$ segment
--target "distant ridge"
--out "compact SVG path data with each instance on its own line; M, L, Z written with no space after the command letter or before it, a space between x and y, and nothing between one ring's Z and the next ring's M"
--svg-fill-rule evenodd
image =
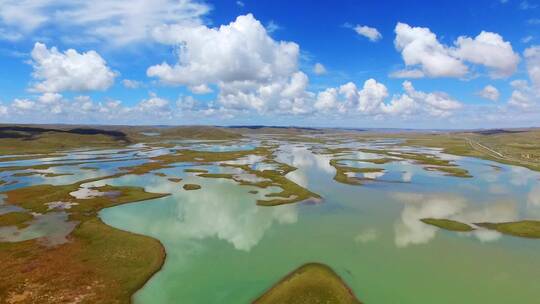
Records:
M66 130L55 129L47 128L31 127L21 126L7 126L5 127L0 127L0 138L14 138L31 139L38 135L48 132L68 133L72 134L83 135L104 135L112 137L118 140L128 141L127 136L124 132L118 131L97 129L91 128L77 128Z
M301 130L318 131L325 128L317 128L305 127L285 126L276 126L256 125L234 125L232 126L226 126L226 128L232 128L251 129L258 129L267 128L286 129L297 129Z

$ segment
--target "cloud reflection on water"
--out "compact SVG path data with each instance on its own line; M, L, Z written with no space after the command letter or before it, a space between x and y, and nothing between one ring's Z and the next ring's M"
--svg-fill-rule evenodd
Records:
M509 201L492 202L488 204L480 205L476 204L473 206L468 200L461 196L453 194L432 194L410 193L395 193L392 198L405 204L400 216L395 225L395 245L400 248L415 244L424 244L429 242L434 239L439 228L420 222L424 218L449 219L470 224L482 222L500 222L513 221L517 219L517 202ZM477 227L477 229L469 233L461 233L465 235L473 235L481 241L492 241L497 240L501 236L498 232L487 230Z

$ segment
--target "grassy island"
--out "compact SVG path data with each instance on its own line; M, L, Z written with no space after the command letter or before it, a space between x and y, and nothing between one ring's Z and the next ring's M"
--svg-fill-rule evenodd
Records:
M357 304L361 303L355 296L351 289L345 283L331 268L323 264L315 263L310 263L302 266L286 276L252 303L257 304L297 304L306 303L321 304L325 303L340 304Z

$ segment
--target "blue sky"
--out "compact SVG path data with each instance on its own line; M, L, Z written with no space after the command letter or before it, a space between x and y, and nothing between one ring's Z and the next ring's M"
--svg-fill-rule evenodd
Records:
M298 1L96 0L90 4L65 0L0 0L0 122L41 123L160 124L250 124L361 127L453 128L538 126L540 119L540 4L533 0L450 1Z

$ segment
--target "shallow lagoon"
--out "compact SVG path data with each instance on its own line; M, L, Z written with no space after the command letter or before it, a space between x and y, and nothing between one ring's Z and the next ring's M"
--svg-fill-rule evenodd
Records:
M406 160L377 164L354 161L346 165L358 167L374 167L384 169L380 174L366 176L370 180L359 186L341 184L333 180L335 169L328 163L333 156L314 153L316 145L280 143L277 160L299 168L287 174L288 178L322 196L323 200L271 207L256 206L256 200L266 193L281 191L276 188L261 189L251 186L241 186L231 179L198 177L196 173L183 172L188 168L206 169L211 173L231 173L247 179L237 169L193 163L179 163L169 168L141 176L131 175L100 181L99 184L142 186L148 191L173 194L164 198L114 207L101 211L101 218L111 226L155 237L163 243L167 251L167 259L163 268L135 296L135 303L177 303L180 298L186 303L249 303L283 276L306 262L319 262L327 264L340 274L361 300L368 303L452 303L457 302L534 303L540 296L537 284L540 273L540 241L501 235L495 231L481 230L465 233L447 231L422 223L419 219L429 217L447 218L470 223L485 221L497 222L524 219L540 219L540 174L523 168L503 165L483 160L445 155L434 149L400 148L401 151L432 153L446 159L454 160L460 167L468 170L473 178L449 177L442 172L428 171L422 166ZM53 177L31 176L17 177L18 184L0 186L0 190L40 183L62 184L118 172L121 167L143 163L145 158L166 153L171 150L137 145L121 151L78 151L51 162L59 162L110 153L116 161L53 167L56 173L75 173L71 175ZM48 229L52 227L64 227L42 217L24 230L0 229L0 235L4 240L13 241L44 236L62 242L64 234ZM210 151L250 150L259 142L227 142L222 149L219 143L208 143ZM250 156L226 163L250 165L255 170L272 169L272 164L264 163L260 157ZM397 141L379 141L372 143L338 143L333 147L365 148L386 146ZM342 158L366 159L383 156L361 152L343 153ZM188 183L200 184L202 189L194 191L184 191L181 186ZM183 148L207 148L201 142L183 143ZM66 222L64 232L73 227L57 212L54 221ZM51 160L37 159L23 164L45 163ZM6 171L1 174L9 181L10 176L13 172ZM170 181L170 177L183 178L181 183Z
M529 170L476 159L451 157L475 177L469 179L447 176L440 172L427 171L407 160L374 166L386 169L385 174L362 186L339 184L333 180L334 168L328 165L329 157L314 154L302 145L284 145L277 159L300 168L286 176L324 197L321 203L310 202L274 207L260 207L255 204L257 196L249 193L254 187L239 186L231 180L199 178L194 175L184 176L191 183L202 184L202 190L188 192L162 178L147 175L113 182L146 186L146 190L172 192L170 197L107 209L100 214L106 223L119 228L152 236L163 242L168 254L165 266L135 297L135 303L168 303L183 299L187 303L248 303L287 273L306 262L323 262L334 268L349 284L360 299L368 303L453 303L457 302L502 303L534 303L540 295L537 285L540 268L538 241L507 236L492 231L480 230L469 233L449 232L420 222L420 218L431 217L449 218L472 223L482 221L505 221L529 218L540 219L539 174Z

